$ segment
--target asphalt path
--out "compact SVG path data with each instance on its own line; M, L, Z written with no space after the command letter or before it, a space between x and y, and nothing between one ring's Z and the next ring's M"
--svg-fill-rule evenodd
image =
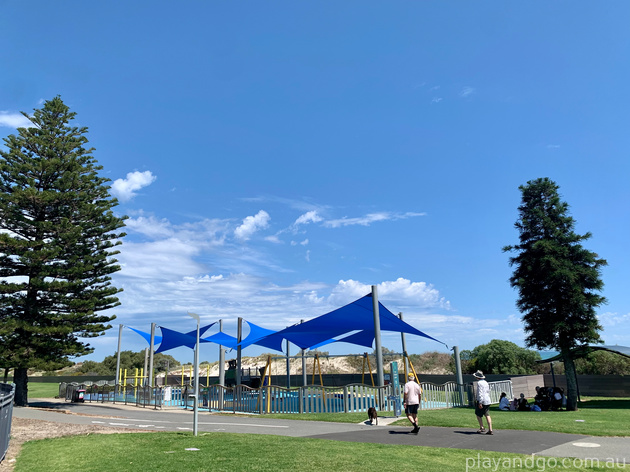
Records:
M612 461L630 466L630 437L604 437L559 433L512 430L496 430L493 436L477 434L475 428L421 427L419 434L412 434L410 426L403 427L389 425L396 418L379 418L379 426L372 426L368 422L357 424L275 419L255 415L221 415L199 411L198 416L198 432L220 432L275 435L341 441L438 447L515 453L562 458L598 459L602 464ZM190 410L172 409L157 410L132 406L92 403L70 403L59 400L31 400L28 407L14 407L13 417L72 424L89 424L124 429L163 431L192 431L193 415ZM472 417L471 423L477 423Z

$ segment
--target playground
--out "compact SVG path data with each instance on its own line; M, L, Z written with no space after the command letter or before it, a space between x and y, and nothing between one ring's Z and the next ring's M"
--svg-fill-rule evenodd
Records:
M50 422L57 424L56 431L81 435L47 442L29 443L20 457L17 471L62 470L67 466L75 470L97 471L105 460L112 470L169 470L175 466L198 470L280 470L301 469L308 464L309 470L331 470L336 462L338 470L386 470L390 467L401 468L409 461L423 464L423 470L466 470L467 460L508 458L522 461L535 457L545 461L579 460L567 470L601 470L606 468L605 458L615 458L620 465L627 455L627 438L606 436L627 436L627 423L630 419L630 399L588 399L580 404L580 412L527 413L491 411L498 433L494 438L476 434L473 409L463 408L424 411L420 416L422 430L418 436L409 434L410 428L403 422L369 427L363 414L337 414L309 415L318 421L303 421L304 415L295 415L299 420L279 419L273 416L209 415L200 423L200 437L181 433L190 430L192 412L179 410L159 411L120 405L68 403L58 400L33 402L34 407L16 409L14 415L19 429L22 420L29 421L27 428L40 438ZM586 458L598 458L601 468L583 465ZM130 434L101 436L98 432L125 432ZM378 460L365 462L370 455L378 455ZM38 457L48 457L45 463L37 464ZM272 452L283 450L282 458ZM537 470L535 464L523 470ZM163 431L158 434L146 434L148 431ZM119 451L114 458L108 451Z

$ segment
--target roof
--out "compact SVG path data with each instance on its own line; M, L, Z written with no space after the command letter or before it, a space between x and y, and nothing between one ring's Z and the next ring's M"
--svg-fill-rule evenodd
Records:
M585 357L592 352L602 350L618 354L628 358L630 358L630 347L614 345L615 346L599 345L587 345L583 346L580 346L572 350L575 358ZM536 363L546 363L550 362L563 361L563 355L560 353L551 353L552 355L538 361Z

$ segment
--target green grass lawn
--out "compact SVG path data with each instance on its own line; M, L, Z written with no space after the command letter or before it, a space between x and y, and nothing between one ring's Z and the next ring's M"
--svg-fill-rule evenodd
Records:
M220 433L201 433L197 438L188 433L128 433L122 434L77 436L28 442L24 446L15 466L15 472L94 471L110 470L115 471L140 470L163 471L181 470L192 471L375 471L412 469L427 471L459 471L516 469L541 471L551 469L550 458L491 452L411 446L340 442L325 440L246 434ZM579 404L580 410L575 412L514 412L492 411L493 422L496 429L519 429L564 432L611 436L630 436L630 399L589 398ZM420 424L427 426L478 427L472 408L426 411L419 412ZM345 414L283 415L262 415L259 420L267 418L286 418L359 423L367 419L364 413ZM579 471L600 470L604 467L576 467L572 464L567 470ZM408 427L407 419L401 419L399 423Z
M494 429L534 430L603 436L630 436L630 398L606 398L594 397L584 399L580 402L578 411L532 412L500 411L496 406L491 408L491 415ZM478 424L472 408L450 408L452 409L428 410L419 412L419 425L424 426L461 427L477 428ZM261 417L356 423L367 420L367 413L329 414L268 414ZM408 420L403 416L392 425L409 426ZM390 413L382 413L386 416Z
M16 463L15 472L56 472L79 471L83 472L120 471L135 471L170 472L179 470L192 471L291 471L326 472L410 470L420 470L429 472L499 470L505 469L507 460L511 468L540 471L549 469L549 458L492 452L410 446L342 442L305 438L293 438L276 436L224 433L205 433L195 437L188 433L131 433L127 434L95 435L33 441L25 444ZM573 471L602 470L594 468L569 468ZM199 451L187 451L194 447ZM503 466L494 469L493 464Z
M59 395L59 383L29 382L28 385L28 398L53 398Z

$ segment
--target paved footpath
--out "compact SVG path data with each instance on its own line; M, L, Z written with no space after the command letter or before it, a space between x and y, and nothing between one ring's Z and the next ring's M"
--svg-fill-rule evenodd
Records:
M630 437L605 437L546 432L511 430L496 430L493 436L476 434L476 428L421 427L419 434L411 434L410 426L402 427L388 424L400 418L379 418L379 426L372 426L368 422L357 424L275 419L256 416L241 415L237 416L212 414L201 410L198 414L198 432L224 432L275 435L323 439L340 441L411 445L516 453L541 456L598 459L602 462L613 460L630 467ZM192 431L193 416L191 410L171 409L158 410L133 406L92 403L69 403L62 400L29 400L29 407L14 407L13 417L73 424L91 424L124 429L139 429L159 431Z

